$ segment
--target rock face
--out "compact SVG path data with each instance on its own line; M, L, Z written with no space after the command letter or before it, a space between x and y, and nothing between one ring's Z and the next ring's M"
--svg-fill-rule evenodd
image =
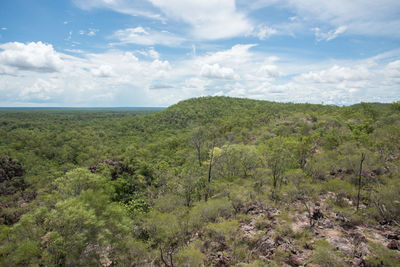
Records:
M120 159L110 158L98 162L95 164L90 166L89 169L92 173L95 173L99 171L101 165L104 164L111 166L113 169L111 176L112 176L111 179L114 180L118 179L123 173L127 173L132 175L135 171L128 166L129 165L124 164L122 160Z

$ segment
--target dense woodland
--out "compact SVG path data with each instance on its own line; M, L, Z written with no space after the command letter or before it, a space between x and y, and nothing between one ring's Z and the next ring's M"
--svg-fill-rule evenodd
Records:
M400 266L400 104L363 103L343 107L305 104L280 103L223 97L204 97L184 101L161 111L103 110L0 110L0 266L286 266Z

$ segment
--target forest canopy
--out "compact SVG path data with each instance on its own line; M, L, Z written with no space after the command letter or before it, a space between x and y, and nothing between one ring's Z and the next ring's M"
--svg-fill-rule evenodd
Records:
M10 110L0 110L0 266L261 266L296 266L308 264L320 266L399 266L400 255L400 104L362 103L351 106L336 106L284 103L225 97L202 97L186 100L162 110Z

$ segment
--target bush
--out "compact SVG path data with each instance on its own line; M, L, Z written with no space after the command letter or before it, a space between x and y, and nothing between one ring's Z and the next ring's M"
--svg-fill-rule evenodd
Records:
M340 267L345 266L345 264L342 258L344 256L338 251L337 251L335 247L330 244L330 243L323 239L316 242L314 250L314 254L312 257L312 263L316 264L320 266L333 267Z
M349 182L341 180L335 179L331 179L323 183L323 189L329 191L327 192L332 192L336 193L335 203L334 204L340 207L344 207L348 206L348 202L344 198L351 199L355 196L355 189Z
M270 223L269 219L264 216L260 216L255 219L255 227L259 230L263 230L271 226L271 221Z
M234 239L235 233L237 233L238 228L239 224L237 220L233 220L229 221L225 221L217 223L210 223L206 226L206 230L211 238L214 239L222 239L226 241Z
M202 202L193 207L190 213L190 222L193 227L200 227L202 223L209 222L216 222L218 218L226 218L233 213L233 209L230 201L225 198L220 199L212 199L206 202Z
M200 248L200 244L197 242L193 242L186 247L179 251L176 256L176 261L179 265L180 266L194 267L199 266L199 267L204 265L204 261L206 257L201 251Z
M382 266L393 267L399 266L400 258L400 256L398 252L392 251L380 244L371 242L369 245L370 250L371 254L366 260L366 262L367 266L374 267Z

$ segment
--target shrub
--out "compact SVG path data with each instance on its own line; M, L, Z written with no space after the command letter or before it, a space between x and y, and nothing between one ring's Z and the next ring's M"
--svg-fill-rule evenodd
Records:
M392 251L380 244L371 242L369 245L370 250L371 254L366 260L366 262L367 266L374 267L382 266L393 267L399 266L400 259L400 255L396 252Z
M226 218L233 213L233 209L230 201L225 198L221 199L212 199L206 202L202 202L197 205L193 207L190 213L190 222L193 227L200 227L202 223L209 222L215 222L219 218Z
M186 247L179 251L176 256L176 261L179 265L180 266L195 267L199 266L203 266L204 261L206 257L201 251L200 248L200 244L197 242L193 242Z
M335 249L330 243L323 239L316 242L314 251L314 255L312 257L312 263L316 264L320 266L333 267L340 267L345 266L345 264L342 258L343 257L340 252Z

